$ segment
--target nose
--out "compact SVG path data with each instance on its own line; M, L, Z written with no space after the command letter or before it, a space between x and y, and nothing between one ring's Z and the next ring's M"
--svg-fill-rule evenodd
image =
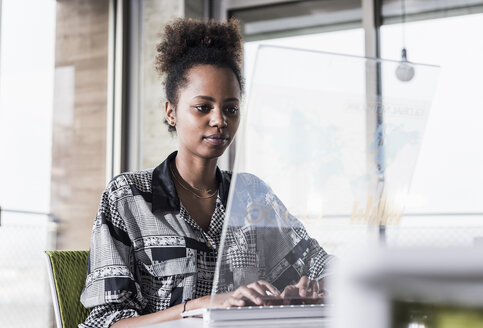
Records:
M210 126L215 127L219 129L225 128L227 126L227 122L226 117L220 107L216 106L211 112L210 122Z

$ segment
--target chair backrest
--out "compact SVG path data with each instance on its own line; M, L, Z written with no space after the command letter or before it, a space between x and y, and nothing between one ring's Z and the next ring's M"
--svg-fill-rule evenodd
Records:
M88 263L88 256L89 252L85 250L79 251L45 251L52 295L56 320L58 328L77 328L77 325L85 320L90 311L85 308L80 302L80 296L86 280Z

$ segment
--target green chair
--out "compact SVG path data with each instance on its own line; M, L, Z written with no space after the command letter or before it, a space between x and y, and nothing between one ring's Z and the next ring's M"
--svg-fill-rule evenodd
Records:
M84 308L80 301L80 296L86 280L88 263L88 251L80 250L82 251L45 251L52 295L57 326L59 328L77 328L77 325L85 320L90 311Z

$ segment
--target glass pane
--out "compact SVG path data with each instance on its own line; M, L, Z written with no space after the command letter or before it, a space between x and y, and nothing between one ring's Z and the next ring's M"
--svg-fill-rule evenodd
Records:
M44 258L41 253L47 249L55 249L55 241L56 225L48 215L21 213L13 213L3 211L0 229L0 290L1 294L0 301L0 326L13 328L22 327L51 327L54 319L51 315L52 307L52 301Z
M258 50L254 73L243 124L237 137L237 153L214 285L214 294L225 292L261 279L270 283L282 293L283 298L267 295L265 305L294 304L309 304L322 301L315 296L308 299L299 295L290 295L290 289L304 274L317 281L330 273L331 254L343 255L345 250L377 240L377 226L382 225L397 226L405 204L406 196L440 70L435 66L413 64L418 76L408 82L398 80L394 73L400 63L313 51L263 45ZM353 239L338 247L325 242L333 218L344 223L344 229ZM382 86L386 91L382 95L376 91Z
M483 14L456 17L414 22L406 24L406 45L409 60L434 64L442 66L440 82L435 97L419 161L416 168L407 206L407 213L483 213L483 155L483 149L480 145L483 135L481 124L483 120L483 95L480 90L483 82ZM402 25L386 25L381 28L381 50L383 58L399 60L402 46Z
M405 248L427 247L427 248L466 247L478 246L483 244L483 226L481 216L455 215L434 215L416 215L406 216L402 218L400 224L395 228L390 227L386 230L387 244L392 247Z
M87 249L100 197L106 181L106 149L109 1L2 0L1 34L0 119L0 204L2 208L0 227L0 327L52 327L52 303L42 251L49 249Z
M362 28L312 34L302 35L265 40L246 42L244 44L244 73L246 81L246 90L249 92L257 50L260 45L273 45L290 47L304 49L340 53L359 56L364 56L364 32Z
M52 124L52 108L54 80L55 18L55 1L24 1L2 0L1 34L0 126L0 152L2 160L0 162L0 206L4 207L43 212L48 212L49 208ZM25 10L26 6L32 6L29 10ZM23 24L18 18L22 17ZM35 48L35 55L31 50Z
M3 0L1 13L0 96L0 204L2 208L0 227L0 327L48 327L52 324L51 309L51 300L44 260L41 255L43 250L55 247L55 230L51 218L47 214L50 209L51 151L52 135L52 115L54 80L55 30L55 15L56 5L54 0L39 1L35 0L18 1L14 0ZM27 211L40 212L35 214L15 211Z

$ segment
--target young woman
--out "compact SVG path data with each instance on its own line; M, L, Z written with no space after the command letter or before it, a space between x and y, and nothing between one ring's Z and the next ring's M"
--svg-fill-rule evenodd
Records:
M249 263L244 252L236 253L237 277L209 302L224 219L231 174L217 168L217 161L233 140L240 122L240 104L243 86L241 71L242 44L238 24L234 21L219 23L178 19L166 27L163 38L157 49L156 68L165 78L166 101L165 116L169 131L176 132L179 144L178 151L173 153L156 168L137 172L124 173L112 179L102 196L99 211L94 223L90 252L88 274L81 301L88 308L92 308L90 315L80 327L135 327L181 318L182 311L211 306L223 307L268 304L296 296L318 298L321 279L329 257L315 241L307 237L303 227L297 227L298 240L277 263L279 280L250 280L242 263ZM298 263L306 263L307 268L297 273L297 279L284 279L295 264L285 259L299 257ZM303 255L293 251L303 248ZM293 282L281 284L281 280Z

